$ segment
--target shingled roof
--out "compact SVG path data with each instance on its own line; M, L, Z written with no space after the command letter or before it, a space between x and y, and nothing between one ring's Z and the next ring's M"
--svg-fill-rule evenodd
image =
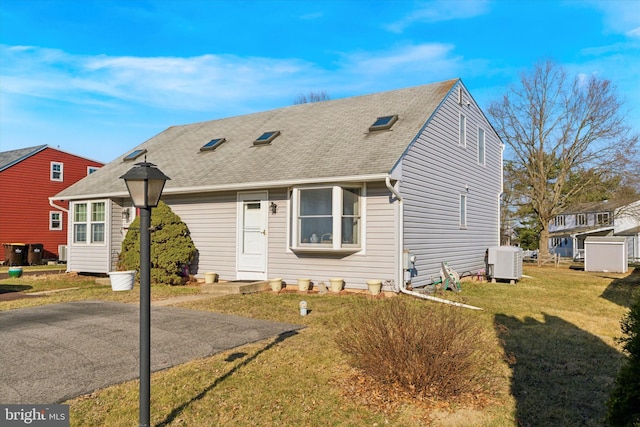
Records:
M226 189L255 188L304 182L329 181L342 177L370 177L388 175L459 78L442 82L368 95L291 106L252 114L172 127L148 140L57 195L55 199L76 199L127 195L126 187L120 177L136 163L122 160L127 154L137 149L146 150L146 158L172 179L166 183L165 193L198 192ZM381 116L397 115L398 119L389 130L369 131L369 127ZM280 135L267 145L253 145L264 132L279 131ZM225 138L225 142L212 151L199 151L202 147L214 138Z
M0 171L2 171L41 151L47 147L47 145L40 145L38 146L30 147L8 151L0 152Z

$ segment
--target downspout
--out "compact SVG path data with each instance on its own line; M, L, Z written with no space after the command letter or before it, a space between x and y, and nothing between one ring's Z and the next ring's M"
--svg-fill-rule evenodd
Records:
M69 209L67 209L63 207L56 205L51 198L48 198L50 206L57 209L62 211L66 213L69 213Z
M404 210L403 199L400 194L391 183L391 179L388 174L385 179L385 183L387 188L396 198L399 204L398 245L398 264L397 281L398 285L394 287L394 291L419 298L446 304L469 309L478 310L482 310L481 308L444 299L408 290L404 279L404 270L402 264L404 245L404 225L403 216Z

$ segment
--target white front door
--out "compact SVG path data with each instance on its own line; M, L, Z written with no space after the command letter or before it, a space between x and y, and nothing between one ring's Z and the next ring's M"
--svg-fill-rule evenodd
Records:
M267 246L268 192L256 192L254 193L238 193L238 208L237 271L237 279L242 280L263 280L267 278L266 264Z

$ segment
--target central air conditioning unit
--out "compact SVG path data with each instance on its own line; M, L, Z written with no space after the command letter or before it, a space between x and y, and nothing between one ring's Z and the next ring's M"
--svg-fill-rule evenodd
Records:
M522 274L523 252L521 248L509 246L488 247L487 268L487 274L495 284L496 279L510 280L512 284L517 280L522 279Z
M65 245L58 245L58 261L61 262L67 262L67 246Z

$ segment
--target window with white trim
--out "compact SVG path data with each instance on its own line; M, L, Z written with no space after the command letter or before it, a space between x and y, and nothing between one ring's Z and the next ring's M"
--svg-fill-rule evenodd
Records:
M359 249L362 243L361 238L362 232L361 227L361 201L362 189L358 187L334 185L336 186L297 188L293 191L292 245L294 249L306 250L338 250Z
M49 214L49 230L62 230L62 212L56 211L50 211Z
M106 214L106 202L93 202L89 203L78 203L74 204L73 213L73 243L87 243L91 244L95 243L102 244L105 240Z
M459 145L463 147L466 147L466 117L464 114L460 113L459 120Z
M485 165L485 131L479 127L478 132L478 139L477 143L478 147L478 164L481 165Z
M565 216L563 215L559 215L554 218L554 225L557 226L565 226Z
M596 216L596 225L609 225L610 223L610 217L608 212L605 212L601 213L597 213Z
M585 214L576 214L576 223L578 226L582 226L587 225L587 219Z
M63 180L63 163L59 162L50 162L50 179L51 181L55 181L62 182Z
M459 207L460 228L466 228L467 224L467 198L466 194L460 194Z

